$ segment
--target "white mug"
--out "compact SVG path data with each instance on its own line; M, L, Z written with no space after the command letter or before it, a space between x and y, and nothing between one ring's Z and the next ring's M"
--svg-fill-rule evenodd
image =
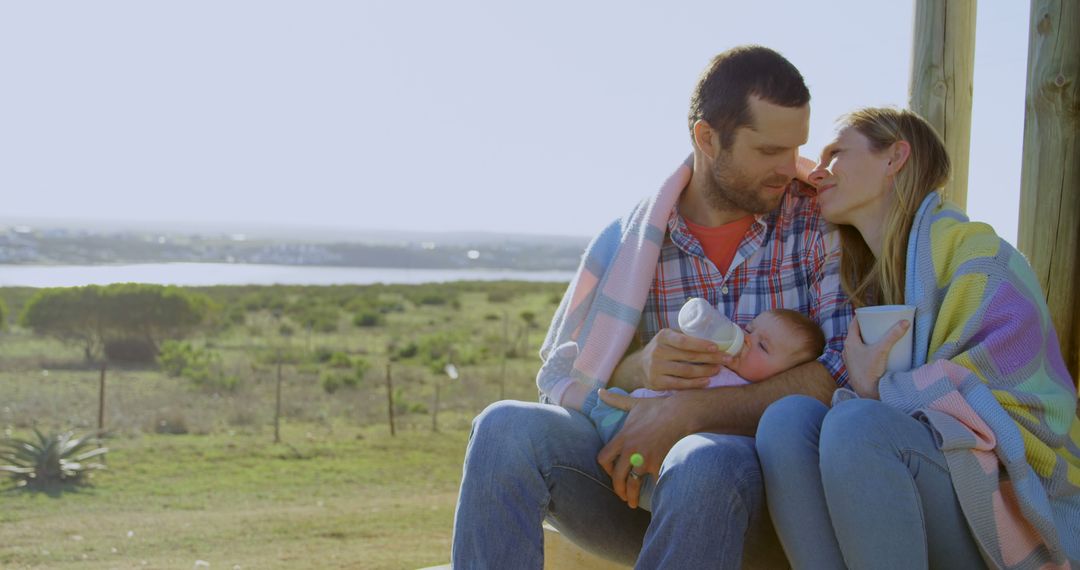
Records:
M868 345L880 341L895 323L906 320L911 324L905 333L890 350L886 370L892 372L910 370L913 348L913 336L915 307L910 305L881 305L862 307L855 310L863 340Z

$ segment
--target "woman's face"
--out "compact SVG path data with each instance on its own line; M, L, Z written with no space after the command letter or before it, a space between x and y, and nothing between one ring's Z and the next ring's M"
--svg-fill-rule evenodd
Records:
M824 148L820 162L810 175L810 182L818 187L818 201L823 217L834 224L861 225L857 222L872 223L883 220L891 199L890 182L887 176L890 160L887 152L875 153L872 149L869 140L854 128L846 127L841 130L835 140Z

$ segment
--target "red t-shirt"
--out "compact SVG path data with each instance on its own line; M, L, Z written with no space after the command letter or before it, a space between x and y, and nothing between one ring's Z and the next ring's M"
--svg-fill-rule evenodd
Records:
M752 214L717 227L708 227L695 224L684 217L683 219L689 232L700 242L707 258L711 261L722 274L726 274L743 239L755 220Z

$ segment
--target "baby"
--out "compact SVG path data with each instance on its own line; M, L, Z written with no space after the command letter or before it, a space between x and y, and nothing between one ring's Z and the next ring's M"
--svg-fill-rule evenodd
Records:
M749 323L745 331L745 341L728 366L711 378L707 387L737 386L765 380L779 373L816 358L824 351L826 340L820 327L804 314L788 309L774 309L760 314ZM598 389L594 389L586 396L580 411L592 420L605 444L615 437L629 413L608 405L598 398ZM651 496L655 483L650 477L642 482L639 500L641 508L651 511ZM642 388L631 392L630 397L664 397L672 392L658 392ZM626 393L618 388L609 388L609 392Z

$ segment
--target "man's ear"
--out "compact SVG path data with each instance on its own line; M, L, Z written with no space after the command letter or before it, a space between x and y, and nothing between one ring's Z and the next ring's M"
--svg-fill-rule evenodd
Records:
M903 167L910 156L911 150L910 144L907 141L901 140L892 144L888 151L889 155L889 160L887 168L887 175L896 175Z
M693 136L696 147L702 151L706 157L713 161L716 157L719 143L718 134L706 121L699 119L693 124Z

